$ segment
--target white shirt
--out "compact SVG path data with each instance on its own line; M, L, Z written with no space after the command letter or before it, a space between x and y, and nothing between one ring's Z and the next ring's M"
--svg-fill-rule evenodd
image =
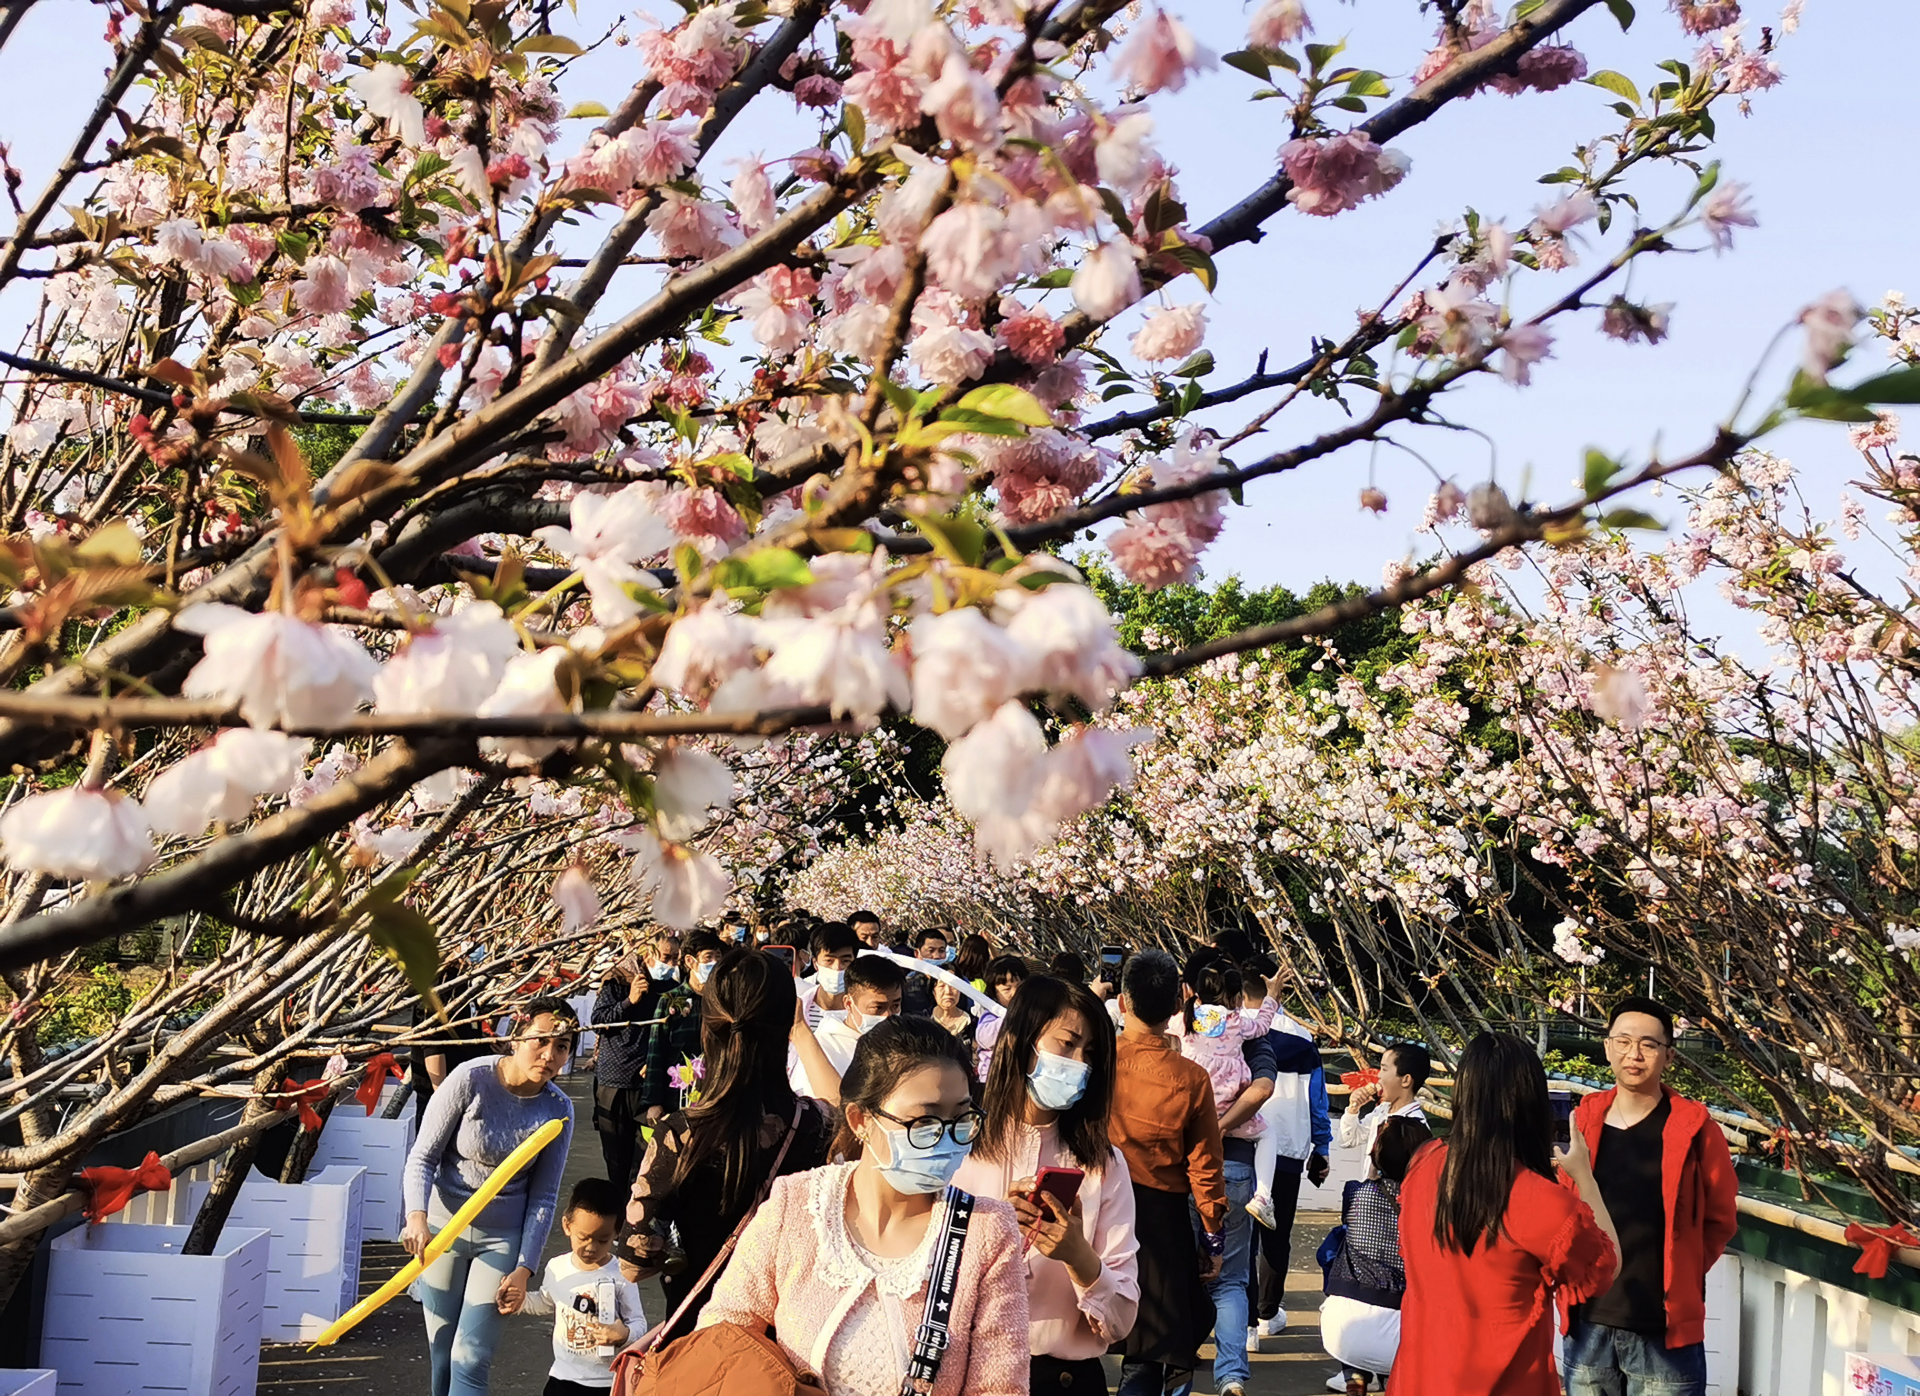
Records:
M647 1329L637 1285L622 1279L617 1261L611 1260L596 1269L583 1269L571 1254L563 1252L548 1262L539 1292L528 1296L524 1311L537 1316L554 1315L553 1345L554 1359L549 1372L550 1377L586 1386L610 1388L613 1381L612 1360L618 1350L613 1346L597 1344L586 1324L621 1322L629 1329L629 1340L638 1337Z
M850 1064L853 1052L861 1034L846 1025L845 1010L836 1011L820 1008L820 1021L813 1028L815 1036L835 1075L843 1077ZM789 1076L791 1088L799 1095L812 1097L814 1092L799 1061L797 1052L789 1047Z
M1389 1109L1383 1100L1359 1115L1343 1111L1340 1118L1339 1144L1344 1147L1359 1147L1363 1157L1368 1160L1367 1177L1375 1176L1371 1162L1372 1149L1381 1127L1389 1117L1410 1117L1426 1123L1424 1111L1417 1099L1399 1108Z

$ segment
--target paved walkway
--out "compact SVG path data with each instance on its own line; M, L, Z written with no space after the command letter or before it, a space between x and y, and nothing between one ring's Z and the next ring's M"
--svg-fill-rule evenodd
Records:
M420 1307L403 1293L331 1348L309 1353L300 1345L268 1344L262 1351L259 1391L290 1396L424 1396L429 1390L429 1369ZM1321 1349L1318 1336L1319 1274L1312 1255L1335 1217L1311 1213L1297 1225L1288 1289L1289 1330L1279 1339L1268 1340L1269 1351L1253 1355L1249 1396L1305 1396L1324 1391L1335 1366ZM551 1319L504 1317L493 1367L491 1396L539 1396L551 1358ZM590 1075L577 1075L562 1082L576 1102L577 1126L561 1190L562 1203L577 1179L605 1174L597 1136L590 1127ZM361 1294L370 1293L405 1264L407 1257L396 1243L367 1243L362 1256ZM640 1287L649 1322L666 1316L664 1296L656 1281ZM1212 1396L1214 1386L1204 1365L1195 1391ZM559 1254L565 1244L556 1225L547 1255ZM1118 1360L1109 1358L1109 1384L1118 1383Z

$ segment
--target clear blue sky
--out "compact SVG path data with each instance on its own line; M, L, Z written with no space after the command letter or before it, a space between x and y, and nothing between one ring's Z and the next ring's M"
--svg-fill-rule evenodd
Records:
M1920 7L1905 0L1809 0L1802 26L1777 53L1787 81L1755 98L1752 116L1723 115L1718 153L1728 178L1748 183L1762 226L1741 232L1733 253L1657 259L1635 275L1637 297L1676 302L1671 339L1660 347L1622 347L1570 323L1530 389L1476 383L1451 409L1497 442L1500 476L1511 490L1529 469L1535 497L1564 498L1586 445L1639 458L1656 444L1678 454L1705 442L1771 336L1808 301L1839 285L1870 303L1891 287L1919 293L1913 254L1920 155L1900 133L1911 128L1910 95L1867 55L1920 53ZM1554 192L1533 181L1565 160L1574 143L1608 130L1607 94L1582 85L1543 97L1477 96L1395 142L1413 159L1409 178L1386 198L1332 220L1277 216L1263 242L1224 254L1209 336L1221 384L1249 368L1263 347L1277 364L1297 360L1313 334L1340 335L1418 256L1436 226L1470 206L1518 225ZM1209 573L1304 588L1323 578L1375 582L1384 561L1431 546L1413 531L1431 481L1417 461L1385 450L1371 466L1394 507L1378 518L1355 507L1371 463L1357 448L1284 479L1255 484L1207 560ZM57 0L35 7L0 56L0 139L10 142L29 196L39 188L96 94L106 57L95 6ZM1252 80L1228 68L1153 102L1161 148L1181 167L1181 187L1196 222L1226 208L1270 173L1286 120L1278 102L1248 103ZM1428 49L1431 28L1412 0L1309 3L1320 40L1350 39L1350 61L1402 78ZM1617 68L1646 89L1659 59L1694 50L1660 0L1640 0L1637 24L1624 36L1603 9L1585 16L1568 34L1596 68ZM1814 507L1829 512L1855 461L1840 428L1807 426L1784 430L1773 444L1800 466ZM768 102L738 126L709 168L710 178L727 178L722 159L750 148L782 155L807 141L788 104ZM1490 448L1477 437L1430 431L1408 441L1464 483L1485 476ZM1218 53L1241 44L1245 12L1234 0L1178 0L1172 5ZM633 51L608 48L594 55L565 95L611 99L633 79ZM1694 588L1693 612L1747 651L1751 631L1702 588ZM1266 440L1283 447L1337 419L1319 404L1302 404ZM1685 193L1678 179L1645 185L1648 217L1661 218ZM617 8L581 0L577 35L591 39ZM0 330L10 335L28 309L17 289L0 300ZM1749 42L1778 17L1772 6L1749 5ZM1176 303L1202 295L1190 279L1173 288ZM1783 381L1791 356L1780 355L1765 381ZM1557 294L1568 273L1522 295Z

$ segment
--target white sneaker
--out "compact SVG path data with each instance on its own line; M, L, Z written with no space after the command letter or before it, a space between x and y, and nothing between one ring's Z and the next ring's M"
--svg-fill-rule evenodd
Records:
M1326 1382L1326 1389L1339 1393L1344 1396L1348 1389L1348 1381L1344 1372L1337 1372Z
M1277 1220L1271 1198L1265 1194L1256 1192L1245 1206L1245 1210L1261 1225L1270 1230L1277 1229Z
M1285 1332L1288 1324L1288 1315L1282 1308L1272 1318L1259 1320L1255 1332L1260 1337L1275 1337Z

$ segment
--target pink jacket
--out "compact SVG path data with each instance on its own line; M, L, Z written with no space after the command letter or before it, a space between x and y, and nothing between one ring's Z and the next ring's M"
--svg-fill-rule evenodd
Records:
M845 1227L846 1196L854 1164L839 1164L780 1178L747 1229L700 1316L701 1327L724 1321L771 1329L792 1360L816 1374L823 1369L828 1348L853 1306L874 1280L855 1255ZM968 1228L950 1323L950 1342L930 1396L1026 1396L1029 1387L1028 1302L1020 1234L1009 1203L980 1196ZM901 1305L916 1324L925 1302L925 1279Z
M1093 1285L1082 1289L1066 1265L1030 1249L1024 1258L1028 1281L1030 1350L1033 1355L1075 1360L1102 1356L1111 1344L1124 1340L1135 1324L1140 1296L1134 1198L1126 1160L1114 1149L1104 1170L1085 1173L1078 1195L1086 1238L1103 1266ZM978 1197L1005 1198L1014 1182L1037 1175L1042 1166L1076 1167L1060 1146L1057 1127L1032 1128L1022 1125L1013 1134L1009 1158L996 1164L971 1155L955 1177L955 1184Z

